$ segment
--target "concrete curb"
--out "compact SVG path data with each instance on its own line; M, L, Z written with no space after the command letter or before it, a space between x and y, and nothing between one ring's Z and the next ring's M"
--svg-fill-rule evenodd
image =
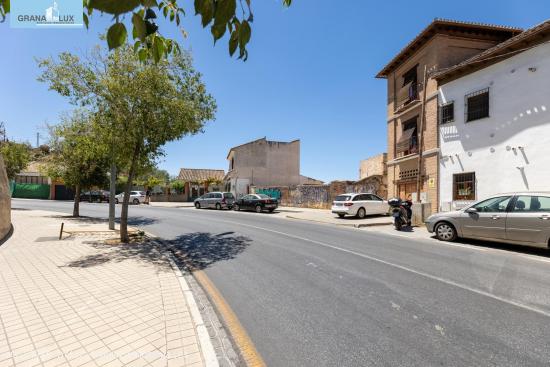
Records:
M317 220L300 218L287 215L286 218L311 222L320 223L339 226L351 227L356 228L360 228L378 226L383 226L390 225L393 223L369 223L355 224L333 223L322 221Z
M207 329L191 290L184 276L174 260L174 255L168 251L158 251L167 258L174 273L178 279L180 287L188 305L198 338L200 350L206 367L219 367L219 362ZM149 232L143 231L146 236L157 244L162 244L157 239L157 237Z
M204 322L197 305L191 290L181 271L175 261L172 253L167 251L162 254L167 257L174 272L178 278L182 292L183 292L189 307L192 318L197 332L202 355L204 359L205 367L219 367L219 365L217 357L207 329Z

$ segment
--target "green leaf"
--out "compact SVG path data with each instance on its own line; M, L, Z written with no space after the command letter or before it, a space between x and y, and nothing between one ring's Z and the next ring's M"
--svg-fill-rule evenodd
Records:
M10 0L4 0L4 4L3 6L5 13L9 13L10 11Z
M151 8L152 7L158 7L156 0L141 0L141 4L145 7Z
M250 41L251 35L251 28L248 21L244 20L243 20L239 28L239 45L241 49L245 48L247 43Z
M175 13L173 9L170 13L170 21L173 21L175 17Z
M126 41L127 37L127 32L126 28L123 23L114 23L109 29L107 33L107 40L110 51L111 50L120 46Z
M86 13L83 13L83 21L87 29L89 28L89 21L88 17Z
M134 13L132 17L132 22L134 27L134 31L135 35L134 38L138 38L143 41L145 38L147 34L146 25L144 21L138 14Z
M202 23L203 27L205 27L212 21L214 14L214 1L212 0L204 0L204 2L202 8L198 10L202 17Z
M152 53L153 51L153 56L155 63L158 63L164 56L165 51L164 42L162 38L160 37L155 37L153 42Z
M139 50L138 55L140 61L143 62L147 59L148 54L147 50L142 48L142 49Z
M140 0L89 0L88 7L107 13L116 15L125 13L129 12L133 10L140 5Z
M214 24L217 25L224 25L230 21L235 15L236 7L236 0L218 0L215 13L215 17Z
M236 30L232 32L231 35L229 42L229 50L230 56L233 56L237 48L238 44L238 31Z
M142 43L140 41L136 41L134 45L134 52L136 52L137 53Z
M205 0L195 0L194 3L195 11L195 15L197 15L201 13L202 12L202 8L204 4Z
M168 9L169 11L168 7L165 7L163 10L163 14L166 19L168 12Z
M214 38L214 42L215 42L222 37L225 33L226 29L226 25L224 24L214 24L211 28L211 32Z

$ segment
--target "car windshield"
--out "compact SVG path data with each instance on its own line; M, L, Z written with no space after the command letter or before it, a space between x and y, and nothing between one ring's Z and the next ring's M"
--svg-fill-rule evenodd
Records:
M267 195L263 194L257 194L258 197L262 199L271 199L271 197Z
M352 196L346 195L340 195L335 198L335 201L349 201L351 197Z

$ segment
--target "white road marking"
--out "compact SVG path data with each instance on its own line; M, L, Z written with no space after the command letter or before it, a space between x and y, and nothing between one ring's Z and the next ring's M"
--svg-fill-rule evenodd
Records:
M534 312L547 317L550 317L550 312L509 299L499 296L493 294L483 290L474 288L454 281L420 271L401 265L397 264L355 251L343 248L319 241L299 236L294 235L279 231L257 226L230 221L220 221L228 223L261 230L282 235L288 237L316 244L324 247L351 254L399 269L405 271L430 279L465 290L484 296L530 311Z

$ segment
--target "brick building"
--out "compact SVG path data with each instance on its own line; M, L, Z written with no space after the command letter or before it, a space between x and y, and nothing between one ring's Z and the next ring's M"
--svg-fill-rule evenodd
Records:
M410 195L415 199L419 190L421 202L430 203L432 211L437 211L439 203L438 182L439 153L438 132L438 85L436 80L429 76L435 72L453 66L520 33L521 29L492 25L436 19L417 36L380 71L376 77L386 79L387 83L388 185L388 197L398 196L403 198ZM425 69L427 73L427 82L425 87L423 82ZM425 118L422 122L423 110Z

